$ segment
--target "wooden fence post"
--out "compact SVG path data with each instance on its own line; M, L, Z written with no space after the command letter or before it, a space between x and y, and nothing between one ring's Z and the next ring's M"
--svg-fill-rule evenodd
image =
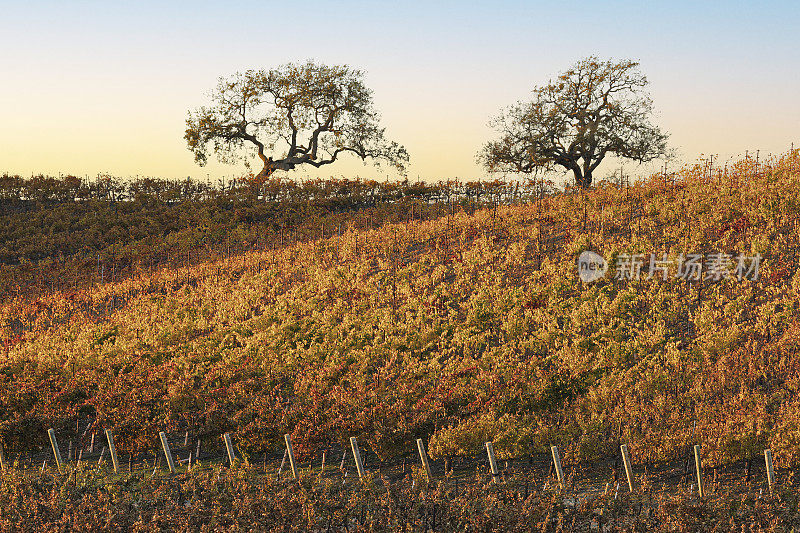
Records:
M551 453L553 460L557 476L559 482L562 487L564 486L564 475L561 463L557 446L553 445L551 447Z
M694 445L694 455L696 466L696 474L698 486L698 492L701 498L704 496L704 491L701 466L700 451L701 448L700 445Z
M223 436L223 439L225 444L230 466L233 467L236 458L233 447L231 439L230 434L226 432Z
M633 492L633 475L631 463L627 446L625 443L621 447L621 452L628 483L630 492Z
M768 483L770 492L772 492L775 484L774 472L772 456L772 453L770 449L766 449L764 452L767 474Z
M286 452L288 456L292 473L293 479L299 480L299 474L292 447L290 434L286 434L284 435L286 446Z
M6 459L2 442L0 442L0 472L4 471L6 468Z
M54 454L55 459L59 473L61 473L62 469L62 460L59 449L54 429L50 428L48 432Z
M165 432L161 431L159 434L160 439L170 472L172 474L176 473L175 464L173 459Z
M418 438L417 441L417 445L421 461L426 473L428 480L431 481L432 479L432 474L431 469L426 451L424 445L423 440Z
M111 430L105 428L105 433L108 443L109 450L111 457L115 474L116 473L119 473L119 465L118 458L115 447L114 440Z
M350 442L354 457L360 481L364 479L365 473L361 457L357 443L356 437L350 437Z
M492 476L492 482L497 484L498 480L499 472L497 466L492 442L490 441L485 443L485 448L486 448L489 461L490 465L490 469Z
M321 480L324 474L325 467L326 461L326 454L327 450L324 450L322 456L321 466L320 470L319 479Z

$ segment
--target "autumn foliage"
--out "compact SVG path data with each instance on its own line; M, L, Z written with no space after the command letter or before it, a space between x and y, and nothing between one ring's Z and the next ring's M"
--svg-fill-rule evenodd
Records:
M628 188L603 182L592 190L542 195L521 204L482 209L472 213L456 208L429 219L413 219L365 230L352 229L306 242L244 253L183 268L164 268L81 289L8 299L0 309L0 431L6 449L21 451L44 443L48 426L66 434L86 424L113 428L122 454L154 449L159 430L177 430L215 437L229 430L246 453L280 449L283 433L290 433L301 458L355 435L383 460L414 452L414 439L424 437L434 458L474 454L490 439L500 457L519 457L560 444L568 461L615 455L619 442L627 442L637 462L683 457L692 442L702 442L709 466L749 458L770 447L781 467L800 463L800 325L797 321L800 281L797 272L800 163L797 150L765 165L746 160L717 174L695 165L670 176L654 175ZM677 279L605 280L586 285L577 278L576 256L588 248L609 257L622 253L743 252L764 257L759 279L692 282Z

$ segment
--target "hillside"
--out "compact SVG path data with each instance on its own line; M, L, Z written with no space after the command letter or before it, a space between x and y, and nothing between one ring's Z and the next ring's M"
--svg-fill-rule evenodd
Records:
M12 295L35 296L55 291L80 290L92 284L118 280L161 267L179 268L256 249L283 247L291 243L314 240L346 229L373 228L388 222L435 217L459 204L473 211L478 206L515 201L528 192L520 184L500 181L441 181L433 184L340 178L289 180L285 178L256 179L251 176L214 185L190 180L176 181L148 178L124 179L103 175L91 180L69 176L33 176L29 178L6 174L0 175L0 303Z
M800 329L797 322L800 280L797 273L800 201L800 157L796 151L764 166L747 160L710 177L700 167L686 168L669 180L657 175L628 187L604 184L586 193L571 191L514 205L393 224L198 264L133 275L123 280L37 298L19 297L0 308L3 348L0 366L0 431L6 449L23 450L44 443L48 426L66 434L89 423L114 429L120 448L128 452L153 448L158 431L169 429L214 436L230 430L246 452L278 449L283 433L292 433L296 452L304 457L355 435L383 459L413 452L414 438L425 438L434 457L472 455L488 439L502 457L519 457L558 443L568 458L587 459L614 454L618 443L627 441L637 462L682 457L691 442L702 442L711 465L746 459L770 446L782 466L800 463ZM606 278L590 284L579 281L576 256L588 248L613 261L622 254L728 253L762 257L758 279L686 280L670 277L634 280Z

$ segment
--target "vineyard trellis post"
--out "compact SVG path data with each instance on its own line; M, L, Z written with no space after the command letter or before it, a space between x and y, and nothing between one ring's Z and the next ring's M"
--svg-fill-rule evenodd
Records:
M498 483L497 479L499 475L498 469L494 452L493 445L491 441L485 443L486 448L489 461L492 478L492 483Z
M175 464L170 449L168 441L166 434L162 431L163 432L159 432L159 436L170 473L174 474L176 473Z
M60 474L62 471L62 460L57 441L55 432L52 428L48 430L48 434L52 447L57 468Z
M293 479L299 480L299 475L297 466L293 451L290 434L286 434L284 435L286 446L286 454L288 455L290 466L292 473Z
M629 488L630 492L634 492L633 477L633 473L627 445L624 443L621 447L621 453L623 461Z
M6 467L6 459L2 442L0 442L0 472L5 471Z
M428 480L431 481L433 477L428 457L425 448L424 444L422 439L418 438L417 441L417 445L421 461L426 473Z
M775 484L774 472L772 456L772 453L770 449L766 449L764 452L766 469L768 484L770 492L772 492Z
M552 457L556 472L559 483L563 488L564 485L564 475L561 463L557 446L551 445L551 451Z
M350 442L360 481L364 479L365 473L364 468L361 457L357 442L356 437L350 437Z
M114 439L111 430L105 428L105 433L108 443L109 450L111 457L114 470L115 473L119 473L119 464L114 442Z
M224 443L226 448L227 455L229 460L229 466L233 467L236 459L230 435L227 431L223 436Z
M702 475L702 471L700 453L701 445L694 445L694 454L696 470L696 475L698 487L698 493L700 497L703 497L705 492L704 489Z

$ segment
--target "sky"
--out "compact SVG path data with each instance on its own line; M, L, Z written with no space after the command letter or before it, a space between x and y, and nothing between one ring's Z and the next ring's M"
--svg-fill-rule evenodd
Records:
M473 179L489 177L474 159L482 145L496 136L487 123L504 108L530 96L532 88L546 83L581 58L592 55L605 59L635 59L650 82L647 90L654 103L653 122L670 134L670 145L685 163L713 154L720 163L749 153L780 153L800 144L800 52L796 39L800 21L800 2L774 2L567 2L539 1L455 2L382 1L228 2L53 2L0 0L0 173L141 176L210 180L241 175L245 170L242 164L197 166L183 139L187 112L207 103L218 78L248 69L273 68L290 62L312 60L328 64L347 64L363 71L388 137L404 145L412 157L407 177L429 181L452 178ZM318 171L303 168L284 175L292 178L337 176L394 179L398 174L349 157ZM624 168L633 175L651 170L629 163ZM613 173L615 162L599 167L600 178Z

